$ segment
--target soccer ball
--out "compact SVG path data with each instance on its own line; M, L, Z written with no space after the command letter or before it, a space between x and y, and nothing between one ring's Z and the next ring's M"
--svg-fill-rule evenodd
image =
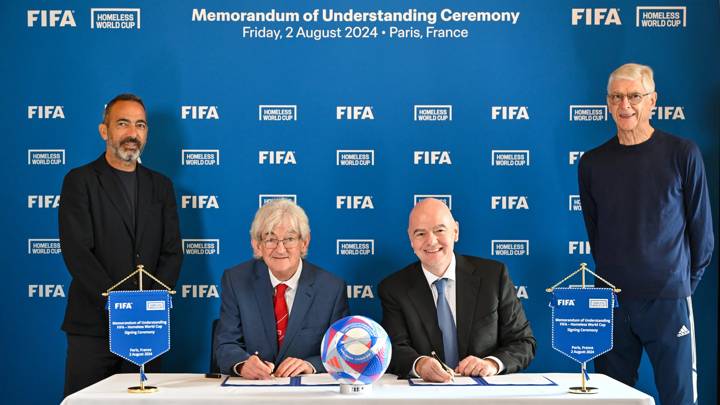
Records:
M341 384L371 384L380 378L386 370L391 358L392 348L390 340L385 330L377 323L371 319L361 316L348 316L337 321L330 326L323 338L321 349L321 358L328 373Z

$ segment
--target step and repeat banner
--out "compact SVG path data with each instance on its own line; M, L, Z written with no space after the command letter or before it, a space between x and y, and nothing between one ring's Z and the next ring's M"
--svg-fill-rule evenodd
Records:
M594 270L578 197L577 164L582 153L614 136L615 127L605 103L607 75L618 66L632 60L655 68L658 102L652 118L653 126L696 141L705 159L717 233L720 37L718 1L390 1L192 1L156 2L35 1L3 2L2 128L10 145L2 160L5 183L3 215L3 333L7 370L2 387L8 398L41 403L58 401L62 394L66 341L60 329L70 278L62 259L56 219L63 176L72 168L96 159L105 146L97 130L105 103L121 92L135 92L146 102L150 131L142 163L169 176L175 184L185 258L173 302L172 349L162 357L168 372L205 372L209 364L211 322L219 315L220 279L224 269L251 258L249 227L258 206L273 198L292 198L308 212L312 233L308 260L346 279L352 313L381 319L377 282L415 259L406 233L408 212L418 200L429 196L444 199L461 225L457 252L505 261L538 341L538 352L528 371L579 371L577 365L551 348L551 311L545 289L586 262ZM694 296L699 360L699 382L701 403L716 403L717 339L717 257ZM652 371L644 362L639 387L653 394ZM15 390L32 379L43 388L31 392Z

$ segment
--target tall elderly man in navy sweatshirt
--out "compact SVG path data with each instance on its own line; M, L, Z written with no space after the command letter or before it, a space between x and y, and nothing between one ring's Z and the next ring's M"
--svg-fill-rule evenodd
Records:
M637 371L644 348L647 352L653 367L661 404L697 404L697 370L691 297L711 259L714 244L708 188L701 154L695 142L668 134L651 126L650 117L657 99L652 68L643 65L625 64L614 71L609 77L607 103L617 127L617 134L612 139L583 155L579 165L579 189L585 223L598 274L623 289L619 296L620 305L614 315L614 348L595 360L595 369L633 387L638 377Z

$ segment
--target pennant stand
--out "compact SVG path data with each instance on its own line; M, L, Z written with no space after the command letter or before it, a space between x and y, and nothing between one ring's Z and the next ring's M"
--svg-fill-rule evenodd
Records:
M144 291L143 284L143 274L144 274L159 284L170 294L175 294L176 292L146 270L145 270L143 265L138 265L136 270L101 294L104 297L109 297L111 292L119 286L136 275L138 276L138 291ZM158 392L158 387L144 384L147 379L144 370L144 363L139 366L140 382L140 386L132 386L127 389L129 393L137 393L141 394L150 393ZM123 292L121 290L115 293Z
M622 291L589 269L586 263L581 263L579 268L551 287L547 288L545 292L552 293L564 283L573 277L578 273L581 273L582 281L581 288L563 289L564 290L581 290L585 291L598 290L606 290L606 294L608 289L600 289L592 287L587 287L586 280L586 273L592 274L595 278L600 280L612 288L612 295L613 305L610 306L610 312L618 301L614 295ZM593 394L598 392L598 387L589 387L586 382L589 378L586 367L587 361L593 358L584 357L580 360L572 356L555 346L555 319L553 319L553 348L561 352L581 364L581 386L573 387L569 387L569 393L580 394ZM608 301L605 299L590 298L590 308L603 308L602 303ZM575 306L575 299L564 298L558 300L558 304L570 305ZM592 300L602 305L600 306L593 306ZM579 350L577 354L585 354L585 350ZM610 340L612 343L612 333L610 333ZM586 346L579 346L584 349ZM602 353L594 355L596 357ZM610 349L613 346L611 342ZM555 310L552 314L555 315Z

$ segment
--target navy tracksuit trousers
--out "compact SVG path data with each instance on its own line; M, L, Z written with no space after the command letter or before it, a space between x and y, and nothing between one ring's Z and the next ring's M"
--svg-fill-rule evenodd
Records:
M625 299L619 294L620 307L615 309L614 318L614 345L611 351L594 360L595 371L609 376L630 386L634 386L638 379L638 371L643 349L647 351L654 372L655 382L662 405L688 405L697 403L697 376L694 326L691 297L676 299Z

